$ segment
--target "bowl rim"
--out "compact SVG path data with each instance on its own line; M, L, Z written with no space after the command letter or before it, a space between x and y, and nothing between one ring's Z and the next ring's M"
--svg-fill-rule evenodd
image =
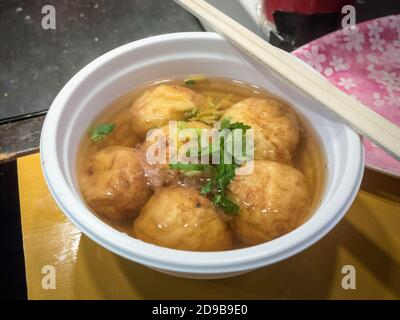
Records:
M57 204L68 218L87 236L105 248L121 256L148 266L165 270L186 273L209 274L245 271L253 269L280 261L301 251L317 241L325 235L341 220L353 201L360 186L364 168L364 154L360 136L344 123L346 138L351 155L346 156L346 169L339 184L339 191L334 194L328 202L332 206L326 209L326 203L315 212L325 209L326 214L318 219L311 218L298 228L283 236L268 242L246 248L215 252L196 252L179 250L161 247L138 240L122 233L103 222L92 213L81 200L77 198L63 174L60 160L61 156L57 154L56 139L58 132L58 126L64 106L82 81L96 70L98 66L106 64L120 55L126 52L147 46L152 46L161 42L194 40L205 41L228 41L213 32L181 32L155 36L135 41L116 48L95 59L83 68L71 78L58 94L49 109L41 131L40 150L41 164L45 179L51 193ZM92 217L88 219L78 215L83 210L89 212Z

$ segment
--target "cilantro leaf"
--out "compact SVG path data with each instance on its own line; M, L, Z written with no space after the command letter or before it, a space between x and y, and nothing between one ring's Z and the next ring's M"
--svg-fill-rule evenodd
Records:
M201 194L205 195L211 192L212 190L213 185L213 181L211 180L210 180L204 185L203 185L200 192L201 192Z
M170 168L183 171L185 174L192 171L199 171L208 170L208 174L210 174L212 178L203 185L200 190L201 194L210 196L213 204L223 209L226 214L238 214L240 210L239 206L233 201L226 196L225 192L228 186L233 180L236 174L236 170L240 165L234 158L232 164L225 164L224 157L226 143L232 142L228 139L232 139L232 135L225 137L220 137L220 141L203 148L199 152L199 156L211 154L218 152L220 153L220 163L218 164L207 165L201 164L183 164L185 163L170 164ZM242 145L245 145L245 138L246 130L251 128L251 127L240 122L236 122L232 123L228 118L221 121L220 127L220 131L227 129L232 131L236 129L240 129L243 131L242 136Z
M214 143L210 144L206 147L201 148L201 150L199 150L199 155L203 155L212 154L219 152L220 152L220 143Z
M184 79L184 84L187 86L191 86L196 84L201 83L208 81L208 78L202 75L193 75L186 79Z
M204 164L200 164L182 163L179 162L175 164L169 164L169 168L172 169L183 171L204 171L209 165Z
M192 79L188 79L184 81L184 82L186 86L191 86L196 84L196 81Z
M215 205L223 209L224 211L225 212L229 214L238 214L240 209L238 205L231 200L225 196L220 194L216 194L218 195L215 195L212 201Z
M227 129L229 129L231 124L231 121L228 119L223 119L221 122L220 126L220 130Z
M241 122L236 122L232 123L229 119L223 119L220 126L221 130L226 129L233 130L237 129L241 129L244 131L251 128L251 127Z
M110 124L104 123L106 124L101 124L97 126L92 130L89 133L91 140L96 141L94 142L99 141L106 137L108 135L114 130L115 126L115 124L114 123Z
M217 165L217 172L215 178L215 183L219 191L220 189L222 193L223 192L224 192L229 183L234 179L235 175L235 173L236 165L232 164L222 164L224 163Z
M244 131L251 128L250 126L246 125L241 122L234 122L236 123L232 123L229 128L231 129L229 130L242 129Z

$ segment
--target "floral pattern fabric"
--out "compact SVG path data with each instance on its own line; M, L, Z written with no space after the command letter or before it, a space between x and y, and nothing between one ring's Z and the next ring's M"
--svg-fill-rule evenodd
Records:
M340 30L309 43L293 52L293 54L307 63L323 75L337 87L360 101L387 119L400 126L400 15L394 15L361 23L351 28ZM400 162L393 158L367 139L364 139L367 165L374 168L382 169L400 177Z

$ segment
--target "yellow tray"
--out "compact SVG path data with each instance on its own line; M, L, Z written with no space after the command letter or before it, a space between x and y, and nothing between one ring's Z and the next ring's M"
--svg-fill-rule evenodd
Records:
M344 219L327 236L310 248L297 255L277 264L237 277L218 280L188 280L165 275L124 259L106 250L89 239L65 218L52 199L45 184L40 167L39 156L36 154L18 159L18 169L22 225L28 295L29 299L291 299L295 298L308 299L400 299L400 180L393 179L368 171L364 178L363 189ZM343 289L341 284L344 276L341 269L346 265L353 265L356 271L356 289ZM49 271L54 272L56 289L41 285L43 281L48 284Z

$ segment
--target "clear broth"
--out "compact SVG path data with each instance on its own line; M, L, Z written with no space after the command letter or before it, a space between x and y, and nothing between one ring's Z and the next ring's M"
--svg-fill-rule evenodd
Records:
M131 128L131 124L129 114L129 109L135 99L141 95L145 90L162 83L184 85L184 80L181 78L172 78L155 81L133 89L108 105L101 114L97 116L89 128L101 123L115 123L115 130L103 140L96 142L92 141L88 135L83 136L78 150L77 161L77 171L78 183L83 173L87 168L88 160L101 149L111 146L119 146L134 147L135 145L144 142L136 138ZM326 160L323 147L318 136L308 120L301 115L297 113L301 123L302 127L299 145L293 156L293 166L301 171L304 175L309 186L312 197L311 206L308 215L303 223L313 214L320 204L324 190L326 175ZM265 89L239 81L222 78L210 77L208 81L202 82L190 87L194 91L201 93L215 94L215 96L228 94L233 95L232 100L239 101L248 97L255 97L260 98L273 97L287 103L285 100L270 93ZM115 221L94 212L101 219L113 227L121 231L131 235L132 219ZM248 246L241 243L236 243L235 248L239 248Z

